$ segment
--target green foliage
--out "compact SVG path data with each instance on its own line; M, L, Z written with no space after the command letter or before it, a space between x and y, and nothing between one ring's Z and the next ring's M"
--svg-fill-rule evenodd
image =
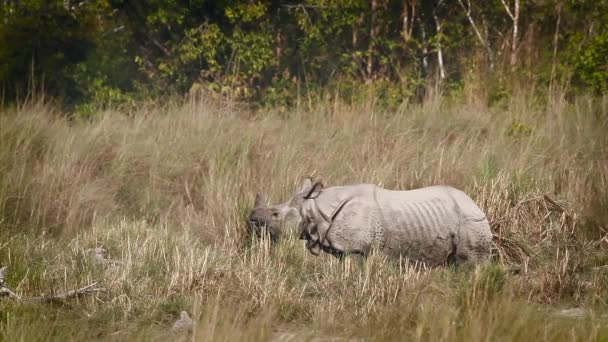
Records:
M575 69L576 75L582 84L587 87L600 94L608 92L608 29L601 35L594 37L587 47L577 56L575 63Z
M265 106L276 105L284 109L301 102L297 99L313 89L331 90L338 84L355 89L374 82L382 103L394 108L407 99L423 99L428 85L435 85L448 92L463 93L469 79L493 79L495 84L485 89L486 82L481 82L482 94L492 103L502 104L514 89L508 86L513 78L540 83L541 88L557 80L562 83L574 82L576 92L590 89L599 94L607 90L608 1L524 1L521 5L517 64L511 67L508 56L512 24L503 4L496 2L430 2L373 0L303 0L288 2L185 0L156 0L140 2L122 0L58 1L25 0L0 3L0 87L5 101L10 102L40 90L85 114L97 108L122 106L131 107L140 99L190 93L202 90L231 98L253 100ZM438 52L443 56L446 79L438 79ZM476 33L467 12L481 36ZM559 12L560 26L556 27Z
M500 169L499 165L495 156L490 155L483 159L482 158L481 166L479 172L480 178L485 181L490 181L495 178L499 175Z
M524 123L517 120L513 120L511 124L508 127L506 132L507 136L514 137L524 136L528 136L534 131L534 127L530 125Z
M458 303L462 311L470 310L476 306L484 306L498 297L503 290L507 281L507 274L504 266L497 264L486 264L476 268L470 278L465 280L464 284L459 288Z
M37 86L31 82L44 82L44 87L51 95L67 98L74 98L82 95L70 74L74 65L85 60L87 55L94 47L93 40L98 31L93 18L93 10L87 6L83 8L73 8L64 6L64 1L29 0L31 1L5 2L0 6L0 67L0 85L9 97L26 95L27 88Z

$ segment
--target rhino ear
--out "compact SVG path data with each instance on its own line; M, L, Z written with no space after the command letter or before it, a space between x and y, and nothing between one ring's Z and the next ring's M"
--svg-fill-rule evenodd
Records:
M311 177L305 177L302 182L300 189L299 188L298 193L307 193L311 190L313 186L312 179Z
M313 199L319 196L323 188L323 184L320 182L316 182L312 187L308 193L306 194L304 198L307 199Z
M259 193L257 193L255 198L254 207L257 208L266 206L266 197L263 195Z

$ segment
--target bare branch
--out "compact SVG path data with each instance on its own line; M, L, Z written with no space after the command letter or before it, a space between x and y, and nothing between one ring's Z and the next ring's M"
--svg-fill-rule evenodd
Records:
M156 39L150 34L149 33L145 33L146 37L158 48L167 56L171 56L171 54L169 50L164 46Z
M69 291L61 291L53 295L44 296L28 297L23 298L14 293L11 289L5 286L5 278L7 266L0 268L0 299L7 298L15 300L36 303L46 303L61 302L68 299L78 298L91 293L102 291L102 289L98 288L99 282L95 282L91 284L75 290Z
M66 291L61 291L54 295L33 297L26 298L22 299L24 300L37 303L45 303L60 302L68 299L79 298L92 293L102 291L102 289L97 288L99 282L95 282L91 284L83 287L76 290Z
M493 52L489 45L489 41L483 38L475 22L472 17L471 12L471 5L470 0L467 0L467 6L466 8L462 0L458 0L460 5L464 10L468 20L472 27L475 34L481 45L485 47L487 52L490 66L493 70L494 64Z
M505 8L505 9L512 20L515 20L515 17L511 11L508 5L505 1L506 0L501 0L502 3ZM517 4L516 5L517 7Z
M469 0L468 3L468 7L465 7L462 1L463 0L458 0L466 15L468 20L470 23L480 43L485 46L486 43L484 38L483 38L474 21L471 15L471 5Z

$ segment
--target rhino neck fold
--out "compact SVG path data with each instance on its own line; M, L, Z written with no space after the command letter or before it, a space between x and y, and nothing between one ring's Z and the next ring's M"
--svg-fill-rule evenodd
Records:
M333 245L331 240L328 235L332 227L334 222L344 207L350 202L352 198L349 198L342 201L336 208L333 213L329 217L324 214L317 204L316 200L312 199L315 205L316 209L327 223L328 223L328 227L323 235L319 234L319 240L317 243L325 252L333 255L337 257L342 257L342 251L337 250Z

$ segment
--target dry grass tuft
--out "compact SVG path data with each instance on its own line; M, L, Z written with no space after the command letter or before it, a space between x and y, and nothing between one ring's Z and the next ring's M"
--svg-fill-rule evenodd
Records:
M522 96L499 108L454 103L438 98L388 114L372 106L354 107L337 102L319 105L317 110L286 114L251 113L198 100L179 105L144 108L130 117L109 110L90 122L67 121L47 105L35 104L0 112L0 265L11 266L5 282L19 295L31 296L69 289L101 280L105 291L63 306L46 306L0 301L0 334L5 340L125 339L300 340L357 338L375 340L478 340L484 339L527 340L597 339L608 336L604 313L608 294L608 194L608 143L605 99L580 98L572 103L557 102L539 105ZM244 220L256 192L264 190L274 202L287 197L304 175L313 175L328 184L369 182L400 190L441 183L463 188L487 212L495 237L495 261L476 270L427 268L375 254L366 259L350 257L340 261L328 256L314 257L306 253L300 241L287 239L272 247L268 241L250 239ZM185 310L194 321L192 332L179 335L170 328ZM559 316L560 308L583 308L591 314L580 319ZM89 251L104 246L111 262L99 262Z

